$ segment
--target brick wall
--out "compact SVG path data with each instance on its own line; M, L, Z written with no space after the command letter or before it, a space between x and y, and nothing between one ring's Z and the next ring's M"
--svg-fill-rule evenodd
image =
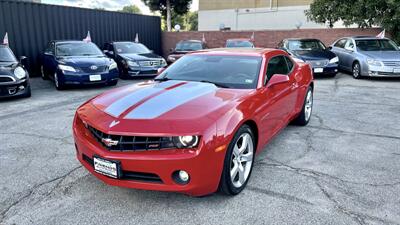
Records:
M363 35L370 35L375 36L381 32L380 28L361 29L355 28L344 28L342 29L310 29L288 30L275 30L255 31L255 43L256 47L275 48L282 39L289 38L316 38L321 40L328 46L341 37ZM208 31L204 32L163 32L162 37L162 46L164 58L169 54L171 48L174 48L177 42L181 40L194 39L201 40L204 33L207 44L209 48L218 48L224 46L226 39L233 38L250 38L253 32L251 31L246 32L236 31Z

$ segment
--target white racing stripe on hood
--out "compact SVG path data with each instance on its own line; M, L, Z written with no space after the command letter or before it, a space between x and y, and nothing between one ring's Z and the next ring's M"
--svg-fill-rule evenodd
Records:
M154 86L150 86L140 89L137 90L132 93L127 95L108 106L104 111L108 114L115 117L118 117L127 110L131 107L139 102L145 98L146 98L161 91L166 88L168 88L182 82L176 81L168 81L168 82L156 84Z
M126 115L124 119L151 119L156 118L179 106L199 97L210 93L215 91L216 87L211 84L205 84L195 82L197 83L188 83L163 93L145 102L136 108Z

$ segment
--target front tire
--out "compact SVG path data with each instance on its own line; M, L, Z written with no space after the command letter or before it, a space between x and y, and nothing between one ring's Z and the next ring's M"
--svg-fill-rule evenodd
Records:
M23 98L27 98L31 97L31 87L28 85L26 92L23 96Z
M43 64L41 67L41 78L44 80L48 80L49 79L47 74L45 70Z
M118 84L118 80L113 80L115 81L111 81L107 83L107 86L116 86Z
M312 87L309 87L307 91L305 99L303 105L302 110L298 116L294 119L293 123L302 126L306 126L309 122L311 118L313 105L313 91Z
M361 67L359 62L355 62L353 65L352 70L352 74L354 79L360 79L362 77L361 74Z
M55 72L54 77L54 83L57 90L64 90L65 88L63 83L59 80L57 72Z
M224 165L219 187L219 191L224 194L229 195L236 195L240 193L246 186L252 172L255 153L255 140L254 135L251 129L248 125L243 125L237 132L229 145L228 149L225 156Z

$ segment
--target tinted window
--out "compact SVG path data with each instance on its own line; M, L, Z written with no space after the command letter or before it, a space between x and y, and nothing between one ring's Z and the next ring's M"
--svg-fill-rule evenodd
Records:
M116 53L123 54L139 54L150 53L150 50L145 46L143 44L130 42L122 42L118 43L114 43L114 46L116 50Z
M347 39L340 39L342 40L337 41L334 46L340 48L344 48L346 43Z
M56 52L57 56L103 56L103 54L100 50L96 45L92 43L77 42L75 43L60 43L56 45Z
M46 48L45 53L48 54L54 54L54 43L52 42L50 42Z
M288 42L288 49L294 51L304 51L319 50L323 50L327 48L325 46L321 41L317 40L292 40Z
M229 48L252 48L254 47L253 43L249 41L235 40L230 40L230 41L228 40L226 44L226 47Z
M0 62L15 62L17 61L14 55L11 50L7 47L0 47Z
M398 51L399 49L395 43L393 41L385 39L374 39L372 40L357 40L356 43L357 47L361 50L364 51Z
M202 43L198 42L184 41L180 41L176 46L175 50L178 51L195 51L203 49Z
M262 57L240 56L221 56L199 55L187 55L178 60L162 73L161 77L165 77L176 80L199 81L207 81L224 85L230 88L245 89L254 89L257 85Z
M289 71L288 65L286 61L285 56L277 56L272 58L271 58L268 64L266 78L268 81L273 75L278 74L289 74L290 70Z

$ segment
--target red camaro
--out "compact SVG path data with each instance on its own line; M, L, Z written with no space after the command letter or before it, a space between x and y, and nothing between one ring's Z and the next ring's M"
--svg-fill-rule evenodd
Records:
M311 117L313 97L313 79L310 65L293 61L285 51L270 49L217 49L194 53L184 56L164 71L153 81L118 88L97 96L79 107L74 120L73 129L76 146L77 158L90 172L107 184L131 188L180 192L196 196L206 195L219 190L226 194L235 195L242 191L248 182L254 163L254 158L276 134L291 122L301 125L306 125Z

